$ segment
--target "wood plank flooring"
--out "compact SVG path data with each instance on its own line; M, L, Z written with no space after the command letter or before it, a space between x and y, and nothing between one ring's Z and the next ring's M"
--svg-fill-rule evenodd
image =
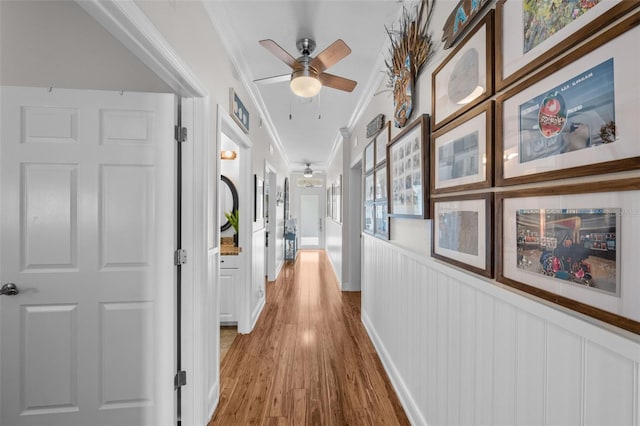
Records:
M323 251L299 250L297 263L285 265L277 281L267 284L267 298L264 310L253 332L249 335L238 335L224 359L221 368L221 392L219 405L209 425L409 425L408 420L360 320L360 293L343 293L339 291L334 274Z

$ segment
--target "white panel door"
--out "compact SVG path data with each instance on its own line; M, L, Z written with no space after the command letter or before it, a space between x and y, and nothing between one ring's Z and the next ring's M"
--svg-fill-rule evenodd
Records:
M174 234L173 95L6 87L2 87L2 124L0 160L1 240L0 284L15 283L20 293L14 296L0 295L0 388L2 425L137 425L150 423L160 380L155 378L157 342L153 332L158 288L171 288L173 280L171 260ZM159 258L166 258L168 269L160 270Z
M304 188L299 190L299 207L300 211L298 229L298 234L299 248L304 249L318 249L324 246L323 218L324 208L324 189L312 187L310 188Z

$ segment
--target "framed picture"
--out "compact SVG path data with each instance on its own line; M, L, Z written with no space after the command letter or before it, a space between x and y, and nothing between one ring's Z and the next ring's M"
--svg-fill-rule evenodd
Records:
M388 174L387 183L390 189L389 204L389 215L393 217L401 217L425 219L429 218L428 205L429 184L426 180L429 176L429 163L426 156L429 151L429 115L422 115L409 125L391 141L387 148L387 166Z
M372 173L365 176L364 185L364 201L366 202L370 201L374 201L374 174Z
M337 220L337 201L336 203L337 195L337 189L335 184L331 184L331 194L332 194L331 198L332 210L332 214L331 218L334 220Z
M387 200L387 173L386 166L383 165L382 167L377 167L374 173L375 187L374 193L375 191L375 201Z
M434 130L440 127L493 95L493 11L490 11L459 44L452 52L432 74L432 122Z
M547 2L526 0L500 0L496 7L496 89L500 90L523 77L533 72L549 61L566 52L568 46L576 46L634 8L640 6L640 2L619 0L571 1L558 2L551 13Z
M332 188L327 188L326 193L327 191L326 198L326 216L331 218L333 217L332 206Z
M374 235L374 204L370 203L364 205L364 215L363 228L363 232Z
M494 105L493 101L488 101L431 134L431 193L440 193L479 188L491 187L493 180L493 113Z
M254 222L263 219L264 215L264 179L254 174Z
M492 246L493 202L493 193L487 193L435 198L431 200L432 219L433 228L431 253L433 257L487 277L493 277L493 250Z
M249 113L247 109L241 101L233 88L230 88L229 92L230 102L230 115L239 126L246 135L249 131Z
M391 123L389 120L384 126L382 130L376 137L374 140L375 142L375 165L377 166L383 163L386 159L386 147L390 140L391 130Z
M640 167L640 147L636 137L640 132L640 108L637 91L632 90L640 73L640 61L628 52L636 48L640 37L639 12L627 22L614 27L562 59L557 66L551 66L498 97L496 104L496 184L507 185L636 169Z
M389 238L389 223L387 211L388 207L386 202L378 202L374 204L375 218L374 222L375 228L374 235L380 238L388 240Z
M640 178L599 182L594 185L579 184L548 188L537 188L496 193L497 217L497 280L503 283L633 332L640 335L640 282L637 278L640 273L640 263L636 261L640 237L640 229L637 225L637 211L640 198Z
M365 147L364 152L364 172L366 173L372 170L373 170L374 164L375 145L375 141L372 141Z

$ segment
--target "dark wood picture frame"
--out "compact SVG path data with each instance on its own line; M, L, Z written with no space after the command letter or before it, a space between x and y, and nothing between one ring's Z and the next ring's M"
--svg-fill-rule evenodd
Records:
M374 225L375 227L375 208L373 203L368 203L363 205L363 232L373 236L375 231Z
M429 172L430 118L428 114L423 114L406 127L387 145L387 170L388 204L388 216L393 217L424 219L429 219L428 201L429 197ZM415 212L401 211L401 197L405 194L419 192L415 198L417 198L417 204L412 202L411 206L416 206ZM412 160L411 173L405 172L400 173L400 169L407 160ZM399 156L399 152L407 148L411 148L410 157L405 155ZM419 159L420 163L417 168L414 159ZM419 179L414 179L416 173L419 173ZM405 185L406 179L410 179L409 184ZM419 185L413 183L419 181ZM393 159L395 154L397 158Z
M508 237L505 231L505 200L524 198L549 197L565 197L575 195L583 195L587 199L591 194L598 195L602 193L608 193L630 191L640 191L640 178L625 179L599 182L595 185L588 186L583 183L551 187L531 188L496 193L495 198L496 216L495 237L496 245L495 249L496 281L567 308L581 313L629 331L636 334L640 334L640 321L635 320L587 303L577 300L566 295L544 289L531 283L520 281L506 275L505 268L505 239L518 233L512 230ZM621 244L627 244L628 251L638 253L638 239L634 240L632 235L624 234L621 238ZM627 285L638 282L634 277L626 281ZM622 261L621 265L623 273L626 264L635 262L626 262ZM632 215L626 212L627 221L633 220ZM622 298L629 289L621 288ZM621 217L626 216L624 207L621 211ZM597 205L592 207L604 208L608 206ZM536 206L540 206L540 202L535 200ZM513 252L509 255L513 258ZM623 234L625 233L623 223ZM616 248L622 250L624 255L624 249ZM585 203L590 204L591 200ZM635 293L639 293L636 288Z
M516 107L507 108L506 103L514 102L525 94L532 93L523 98L527 99L547 93L553 87L575 78L578 71L567 71L575 63L587 63L591 57L590 66L598 66L598 57L611 57L614 46L607 43L623 42L618 37L626 36L625 40L630 42L634 35L631 31L639 32L640 12L636 12L631 16L531 77L499 96L496 101L494 165L495 164L495 182L497 186L503 186L615 172L640 168L640 148L635 137L630 137L638 128L637 117L640 111L630 111L619 106L637 105L637 101L620 81L615 87L615 128L624 140L613 142L613 148L606 148L612 144L607 144L571 152L566 152L532 161L528 167L546 170L541 172L527 173L504 177L508 167L521 167L522 161L517 141L513 140L515 132L510 127L520 126L520 118L505 117ZM624 50L620 48L619 59L628 63L615 63L615 72L628 72L629 68L639 66L630 55L625 55ZM542 161L550 162L553 158L564 161L567 165L551 169L548 165L538 164ZM628 156L606 160L607 156L611 157L619 155L621 146L617 144L627 144L625 149L633 151ZM625 126L637 126L626 131L619 131ZM588 69L585 64L585 69L580 68L578 73L585 73ZM626 115L626 120L618 120L618 116ZM505 134L511 135L512 139L506 139ZM590 161L586 161L583 157L588 155ZM548 80L548 86L541 84ZM622 103L625 96L627 103ZM512 146L518 151L514 153Z
M480 105L432 133L431 138L430 168L431 174L431 194L437 194L481 188L490 188L493 184L493 151L494 129L494 102L490 100ZM452 183L448 186L440 183L440 149L447 144L451 145L460 142L460 134L455 141L446 140L441 144L439 139L445 139L457 130L460 131L468 123L474 123L485 128L476 128L479 132L477 137L478 153L475 163L477 173L475 178L471 175L449 179ZM465 137L470 134L466 131L474 129L470 126L461 136ZM454 184L457 180L460 184ZM484 120L481 119L484 114ZM484 138L484 144L481 143Z
M363 152L363 159L364 165L363 172L366 173L372 171L375 165L375 140L373 140L366 145Z
M380 132L376 135L374 139L375 147L375 165L376 167L383 163L386 159L386 147L390 141L391 137L391 122L389 121L383 125L383 127Z
M377 167L374 171L374 201L386 201L388 198L388 187L387 180L388 174L386 168L386 164L383 163L382 165Z
M493 246L493 192L488 193L457 195L433 198L429 201L432 219L432 233L431 256L446 262L486 277L492 278L494 273L493 262L494 251ZM463 229L464 223L463 219L459 222L450 224L453 230L459 231L457 241L465 240L464 243L475 242L474 246L477 253L466 253L438 246L439 242L447 239L445 233L445 225L442 220L445 214L440 214L440 204L448 204L453 205L465 204L467 208L477 207L477 229ZM473 218L473 216L466 215L467 218Z
M494 93L494 13L491 9L432 73L432 127L435 131L455 118L491 97ZM461 84L468 82L477 87L483 86L484 92L469 100L462 99L456 100L451 98L449 86L452 80ZM473 81L472 76L465 73L477 59L478 80L484 71L485 81ZM440 112L444 108L441 99L448 99L451 103L461 106L444 113ZM478 53L474 46L475 44L482 45L486 51ZM480 36L480 29L484 29L485 37L479 41L475 39ZM469 96L472 92L465 90L464 94ZM484 70L481 66L481 60L485 62ZM457 71L447 73L445 71Z
M374 214L374 236L388 241L390 234L389 221L389 217L387 211L388 206L386 200L383 202L377 202L373 204Z
M496 5L495 26L495 85L497 91L501 90L524 77L534 72L544 65L567 51L567 46L576 46L624 15L640 5L640 2L630 1L621 1L583 26L576 25L576 29L569 32L563 40L555 40L553 45L549 42L549 46L541 46L541 50L545 50L538 56L531 59L526 63L509 74L505 75L504 68L507 56L505 51L504 44L507 39L517 36L514 31L507 31L505 23L510 19L505 11L505 0L499 0ZM513 0L507 3L515 3Z

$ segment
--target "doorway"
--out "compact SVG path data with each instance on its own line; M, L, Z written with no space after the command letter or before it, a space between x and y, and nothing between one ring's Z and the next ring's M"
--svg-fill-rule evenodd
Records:
M245 334L250 332L252 328L251 316L252 312L251 281L252 277L253 239L253 207L252 192L253 180L250 176L251 158L251 142L229 115L223 107L218 104L217 119L217 149L216 153L218 168L218 172L216 177L217 187L217 194L221 194L226 190L226 186L221 177L227 170L232 176L237 193L238 207L238 220L237 245L235 253L228 255L224 254L223 238L231 238L235 231L231 229L221 232L221 228L217 225L213 244L219 247L218 276L219 284L217 298L220 302L217 321L218 325L230 325L237 324L238 333ZM220 160L220 154L224 147L237 150L235 160ZM226 295L230 297L229 311L223 312L224 307L222 298ZM219 196L216 201L220 204Z
M299 210L298 237L300 249L319 249L324 247L323 216L324 208L324 192L323 188L309 187L304 187L298 191L299 195Z
M277 187L277 174L272 166L267 162L265 162L265 177L264 182L265 198L264 196L265 204L264 208L265 216L265 258L267 281L275 281L277 277L278 263L277 252L276 248L277 244L277 225L278 221L277 214L277 204L282 202L279 198Z

